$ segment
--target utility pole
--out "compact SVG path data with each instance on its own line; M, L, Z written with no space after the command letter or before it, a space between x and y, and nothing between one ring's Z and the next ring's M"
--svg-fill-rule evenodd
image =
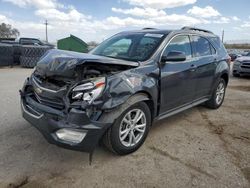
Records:
M222 31L222 44L224 41L224 28Z
M46 42L48 42L48 34L47 30L48 22L46 19L45 21L44 25L45 23L46 33Z

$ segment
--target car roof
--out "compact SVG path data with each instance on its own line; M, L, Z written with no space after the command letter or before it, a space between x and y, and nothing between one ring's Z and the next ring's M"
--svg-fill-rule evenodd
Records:
M216 37L218 37L210 31L202 29L189 27L183 27L183 28L176 30L159 29L153 28L144 28L140 30L136 30L124 31L119 34L139 33L149 33L162 34L166 35L172 32L176 33L180 33L197 34L205 36Z
M165 30L159 29L149 28L145 28L147 29L136 30L124 31L120 33L122 34L137 33L148 33L163 34L168 34L174 30Z

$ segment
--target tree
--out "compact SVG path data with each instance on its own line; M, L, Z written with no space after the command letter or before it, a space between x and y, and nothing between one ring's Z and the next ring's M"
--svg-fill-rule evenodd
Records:
M94 47L98 45L98 43L94 41L91 41L87 43L88 45L89 46Z
M14 28L12 28L12 26L8 24L2 23L0 26L0 38L15 38L19 36L20 35L20 31L19 33L18 29Z

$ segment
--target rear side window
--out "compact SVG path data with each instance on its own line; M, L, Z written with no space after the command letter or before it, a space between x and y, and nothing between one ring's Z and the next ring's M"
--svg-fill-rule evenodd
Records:
M212 54L216 54L216 51L214 47L210 44L211 52Z
M217 50L226 54L227 54L227 52L222 42L219 37L210 37L211 42L216 46Z
M210 55L212 54L211 49L212 47L208 40L202 37L196 36L194 36L192 37L193 41L194 51L194 55L195 57L204 56Z
M163 55L167 56L170 51L176 51L183 52L186 56L186 58L191 58L192 55L191 50L191 46L189 37L185 35L179 35L181 36L177 36L172 39L166 48L163 54Z
M222 42L221 42L219 37L211 37L210 40L211 40L219 47L223 46L222 45Z

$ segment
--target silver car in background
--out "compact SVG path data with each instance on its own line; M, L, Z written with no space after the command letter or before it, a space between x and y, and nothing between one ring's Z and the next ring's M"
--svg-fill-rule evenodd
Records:
M250 75L250 52L245 55L236 59L234 62L233 67L233 76L238 77L242 75Z

